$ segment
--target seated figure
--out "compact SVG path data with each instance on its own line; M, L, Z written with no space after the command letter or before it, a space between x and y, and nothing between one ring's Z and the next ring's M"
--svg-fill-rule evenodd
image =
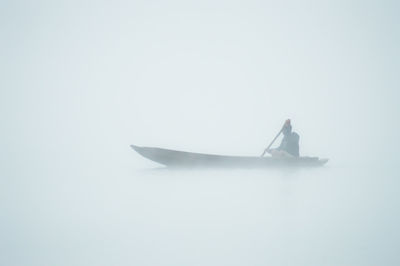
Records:
M274 157L299 157L299 136L296 132L292 132L292 128L290 119L287 119L282 129L282 132L284 136L279 147L275 149L271 149L267 151Z

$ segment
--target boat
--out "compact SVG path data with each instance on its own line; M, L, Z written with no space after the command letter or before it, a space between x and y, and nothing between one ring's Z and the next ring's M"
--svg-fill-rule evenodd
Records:
M233 156L208 154L188 152L152 147L143 147L131 145L131 148L144 157L158 163L168 167L182 167L189 168L196 167L229 168L254 168L277 167L310 167L321 166L327 163L328 159L321 159L317 157L282 157L240 156Z

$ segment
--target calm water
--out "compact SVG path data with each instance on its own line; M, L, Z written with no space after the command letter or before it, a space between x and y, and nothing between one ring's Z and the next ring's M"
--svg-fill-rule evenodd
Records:
M72 167L62 172L58 170L38 171L41 175L25 175L5 180L1 192L2 250L1 265L230 265L399 265L399 202L397 193L400 183L393 169L383 166L339 166L332 163L325 167L312 169L238 170L171 170L160 168L138 168L131 164L116 172L112 165L84 171Z

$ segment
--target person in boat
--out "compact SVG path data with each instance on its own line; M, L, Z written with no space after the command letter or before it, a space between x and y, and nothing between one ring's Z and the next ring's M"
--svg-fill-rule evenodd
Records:
M296 132L292 132L292 128L290 119L286 120L284 125L282 129L282 132L284 136L279 147L275 149L271 149L267 151L274 157L299 157L299 136Z

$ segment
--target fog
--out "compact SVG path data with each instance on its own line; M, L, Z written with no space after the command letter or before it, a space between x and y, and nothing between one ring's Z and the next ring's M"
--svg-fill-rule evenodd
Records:
M206 1L6 1L2 2L0 10L0 113L1 121L0 182L0 265L7 265L374 265L399 265L399 198L398 193L399 107L400 27L398 16L399 4L395 1ZM300 154L331 159L326 166L317 168L246 170L171 170L146 159L129 148L130 144L216 154L258 156L275 136L287 117L292 120L293 130L300 134Z

